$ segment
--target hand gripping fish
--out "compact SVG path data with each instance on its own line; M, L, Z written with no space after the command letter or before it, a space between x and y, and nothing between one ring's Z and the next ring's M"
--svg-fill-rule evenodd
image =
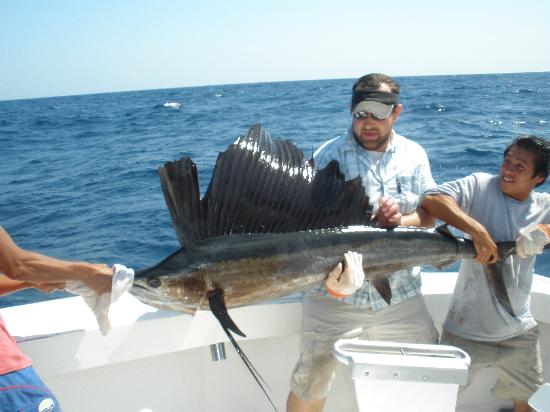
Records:
M346 181L335 160L322 170L316 170L314 166L291 141L272 139L260 125L256 125L218 156L210 185L201 200L196 166L189 157L164 164L159 170L164 196L182 248L153 267L137 272L132 293L145 303L161 309L191 313L209 308L219 321L233 345L275 409L274 405L261 382L262 378L238 345L230 332L245 336L229 316L227 308L254 304L318 286L349 250L363 254L366 277L389 303L391 296L387 275L398 270L427 264L442 268L459 259L476 255L474 248L468 239L454 237L445 229L394 228L388 229L373 227L372 210L359 177ZM498 243L500 255L504 257L514 252L515 242ZM503 286L498 297L506 307L511 307ZM502 284L502 280L493 274L494 282Z

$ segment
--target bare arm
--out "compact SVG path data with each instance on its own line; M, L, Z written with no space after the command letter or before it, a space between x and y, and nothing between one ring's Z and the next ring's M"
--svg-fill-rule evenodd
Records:
M382 197L379 201L379 207L376 215L377 221L379 226L384 227L407 226L432 227L436 220L419 207L415 212L406 215L402 215L399 208L399 204L392 198L388 197Z
M495 263L498 259L498 253L496 245L487 231L485 227L462 211L457 203L452 197L445 195L425 195L421 206L428 214L451 225L467 234L471 236L477 255L475 260L481 263Z
M0 274L0 295L4 295L12 293L21 290L29 288L34 288L40 290L44 292L52 292L56 290L60 290L64 289L64 282L39 284L11 279L4 274Z
M24 289L31 287L30 283L11 279L4 275L0 273L0 295L4 295Z
M400 226L413 226L424 227L429 228L434 226L435 222L435 218L427 213L424 209L418 208L416 211L410 214L402 216Z
M107 265L82 262L60 260L23 249L17 246L6 231L0 226L0 272L13 280L42 284L47 283L64 282L72 280L82 281L91 289L99 294L111 290L112 271Z

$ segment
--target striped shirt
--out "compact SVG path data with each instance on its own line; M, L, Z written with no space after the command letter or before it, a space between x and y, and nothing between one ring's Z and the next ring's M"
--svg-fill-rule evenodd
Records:
M347 181L360 176L370 203L376 211L379 198L383 196L391 197L399 204L401 213L406 214L414 212L419 202L420 195L427 189L435 186L426 152L420 145L392 131L392 135L386 151L380 155L376 152L367 151L357 143L350 128L348 132L323 144L313 155L316 168L323 169L331 160L338 160L340 169ZM421 293L420 266L395 272L389 277L392 296L391 303L395 304ZM347 303L362 307L370 306L373 310L378 310L388 306L376 289L366 280L361 288L352 295L341 300ZM325 288L321 286L321 291L327 295ZM365 264L368 272L368 260Z

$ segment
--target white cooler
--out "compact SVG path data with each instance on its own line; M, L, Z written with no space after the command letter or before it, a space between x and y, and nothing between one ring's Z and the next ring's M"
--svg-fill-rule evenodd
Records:
M544 383L531 397L527 403L532 407L534 411L539 412L550 412L550 383Z
M451 412L455 410L458 386L466 383L470 359L467 353L456 347L440 345L410 344L357 340L359 339L341 339L335 343L333 351L336 359L351 366L351 376L354 382L357 403L359 411L371 411L398 412L409 411L436 412Z

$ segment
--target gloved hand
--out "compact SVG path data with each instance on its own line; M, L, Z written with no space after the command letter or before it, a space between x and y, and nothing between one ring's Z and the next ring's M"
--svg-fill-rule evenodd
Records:
M550 231L546 225L542 224L533 224L519 230L520 234L516 241L516 249L517 253L521 258L525 258L530 255L541 254L545 245L550 243Z
M132 286L134 278L134 270L119 264L115 264L112 268L113 272L112 285L111 291L99 295L80 281L72 281L66 282L65 289L71 293L80 295L95 315L100 329L103 335L107 335L111 328L110 322L108 316L110 305L118 300L123 293L129 290Z
M330 273L325 282L325 287L330 295L336 298L342 298L352 294L361 287L365 279L365 275L362 264L362 255L351 251L344 254L344 268L342 268L342 263L339 263Z

